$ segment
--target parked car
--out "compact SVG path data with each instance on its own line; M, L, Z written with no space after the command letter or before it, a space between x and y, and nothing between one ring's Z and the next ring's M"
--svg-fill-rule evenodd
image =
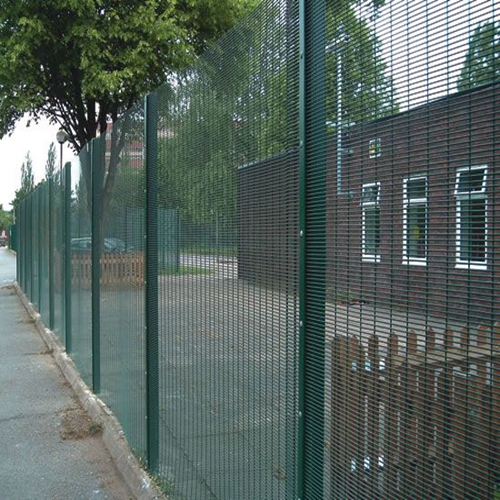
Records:
M109 238L104 238L103 246L104 252L111 253L125 252L127 249L124 241L118 238L111 237ZM73 252L90 252L92 248L92 237L82 237L80 238L71 238L71 248Z

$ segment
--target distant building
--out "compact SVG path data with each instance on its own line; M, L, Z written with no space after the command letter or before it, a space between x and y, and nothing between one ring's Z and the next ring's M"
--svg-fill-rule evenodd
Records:
M490 317L500 299L500 183L496 171L500 153L500 83L449 96L391 117L351 127L342 133L342 154L337 155L335 137L327 141L326 220L326 276L330 299L335 300L335 295L414 310L425 307L430 313L477 320ZM241 278L277 285L283 284L298 264L298 154L293 151L240 169L239 174L239 273Z

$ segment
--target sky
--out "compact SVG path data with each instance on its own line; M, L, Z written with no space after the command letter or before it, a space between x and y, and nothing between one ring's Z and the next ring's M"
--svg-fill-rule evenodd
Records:
M500 9L494 7L497 0L387 0L375 24L375 32L382 45L382 54L396 89L396 97L402 111L408 108L424 104L430 100L456 92L458 79L469 47L469 40L478 24L487 21L500 21Z
M45 166L50 143L55 142L57 155L56 166L60 166L60 147L56 140L56 134L59 127L55 125L51 125L45 120L40 121L38 125L32 124L26 128L27 119L23 119L17 124L13 134L0 140L0 203L6 211L12 208L10 204L15 196L15 191L21 187L21 167L26 158L28 151L32 160L35 185L45 177ZM65 146L63 150L63 160L67 161L74 157L74 153Z

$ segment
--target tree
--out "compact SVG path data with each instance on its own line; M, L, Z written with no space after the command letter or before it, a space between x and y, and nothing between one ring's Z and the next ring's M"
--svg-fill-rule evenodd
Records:
M489 21L480 24L476 27L473 34L470 39L468 51L457 83L457 87L459 91L470 89L480 85L491 83L500 78L500 22L493 22Z
M47 154L47 158L45 167L46 179L51 179L54 175L55 171L56 155L55 144L52 142L49 147L48 153Z
M130 0L124 3L113 0L54 0L43 2L36 0L3 1L0 7L0 137L12 131L18 120L27 113L36 121L43 116L62 127L75 151L79 152L99 132L104 133L109 122L113 123L142 96L164 82L170 74L184 67L233 24L258 1L256 0L177 0ZM103 194L102 201L104 208L109 201L127 130L122 126L120 135L117 128L113 128L109 148L110 159L103 177ZM89 172L84 172L85 179L90 179Z
M6 232L12 223L12 216L11 212L5 211L2 204L0 204L0 233L5 230Z
M22 163L21 170L21 186L19 190L16 190L14 199L11 203L15 210L19 207L20 203L30 195L35 189L34 179L32 162L29 151L26 155L25 162Z
M163 101L170 104L160 114L169 117L169 136L160 140L160 181L159 197L163 206L181 209L187 218L198 223L210 222L213 212L229 218L237 213L237 169L249 163L258 162L297 147L299 141L298 130L299 82L296 1L290 0L287 5L283 3L256 11L249 21L241 23L205 54ZM356 0L341 0L328 3L326 14L325 81L326 88L324 101L326 120L330 132L337 127L366 122L393 114L398 110L390 77L386 75L386 66L381 56L379 43L370 24L371 20L358 15ZM371 2L375 17L383 1Z

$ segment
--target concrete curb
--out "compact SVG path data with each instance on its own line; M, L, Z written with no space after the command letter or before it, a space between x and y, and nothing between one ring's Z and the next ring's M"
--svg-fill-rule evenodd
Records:
M120 424L109 408L91 391L81 378L79 373L73 361L67 354L55 334L45 326L40 315L29 301L15 281L14 287L28 313L34 321L36 327L47 347L52 350L52 354L63 375L73 389L82 405L93 421L100 424L103 430L102 437L104 444L108 450L117 468L127 485L138 500L166 500L167 498L156 486L141 466L138 460L132 453Z

